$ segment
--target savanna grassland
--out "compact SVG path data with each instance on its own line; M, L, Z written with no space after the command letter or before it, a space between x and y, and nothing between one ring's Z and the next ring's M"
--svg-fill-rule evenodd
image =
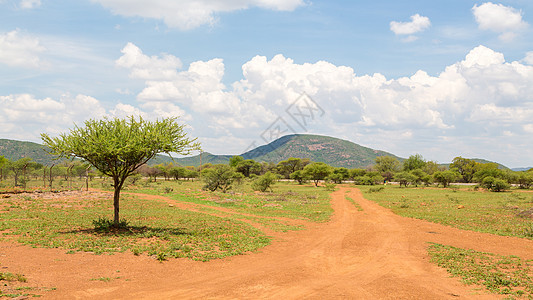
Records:
M350 210L350 222L364 222L354 227L374 223L364 219L375 217L365 201L354 193L354 185L337 185L343 191L332 204L331 191L309 184L301 185L288 181L276 182L272 192L254 192L248 180L244 180L226 193L202 190L202 181L151 180L142 179L130 184L123 190L120 210L122 219L120 228L112 227L111 217L113 213L112 190L108 180L92 179L89 191L83 191L84 182L74 182L53 193L35 187L31 193L3 193L0 202L0 238L4 246L14 242L38 248L55 248L74 257L80 252L106 256L121 253L167 263L179 258L205 262L238 255L257 253L287 233L308 232L310 226L324 226L332 221L333 217ZM366 198L404 217L415 218L461 229L533 240L532 227L533 193L516 189L501 193L492 193L470 187L434 188L404 188L388 185L384 186L358 186ZM466 284L483 287L488 291L513 297L533 298L533 261L513 255L501 255L437 243L425 243L426 253L434 264L446 269L453 276L457 276ZM0 274L2 297L51 295L57 286L36 286L23 272L9 267ZM110 275L94 275L87 279L92 284L116 284L124 281L127 275L119 274L114 277ZM349 249L355 253L367 241L379 237L350 235L355 241ZM348 240L338 229L337 241ZM339 211L339 201L350 203ZM340 229L349 224L339 223ZM317 236L309 240L322 240ZM328 250L335 247L324 245ZM326 256L328 262L334 258Z
M506 236L518 237L533 240L533 195L530 191L518 189L500 193L496 193L485 191L474 186L453 186L449 189L429 188L403 188L391 185L379 187L361 187L365 197L385 207L389 208L395 213L402 216L420 219L457 228ZM460 277L464 283L482 285L491 292L516 297L522 297L533 298L533 261L512 255L505 256L434 243L430 243L428 250L431 261L446 269L453 276Z

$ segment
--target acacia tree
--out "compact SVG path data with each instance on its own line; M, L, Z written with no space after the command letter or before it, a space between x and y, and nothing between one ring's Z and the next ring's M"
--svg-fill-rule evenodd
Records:
M310 179L314 181L316 187L318 187L318 184L320 180L324 180L331 172L331 167L326 164L322 162L315 162L306 166L303 171L305 175L309 177Z
M188 138L184 130L185 125L180 125L175 117L167 118L153 122L131 116L125 119L111 119L105 118L101 120L92 119L85 122L85 127L76 126L68 133L63 133L54 138L45 133L41 134L44 145L50 148L49 153L61 157L71 158L78 157L88 162L105 175L113 178L114 196L114 226L119 227L119 206L120 192L127 177L157 154L162 153L176 153L189 156L194 150L200 150L200 144L194 139Z

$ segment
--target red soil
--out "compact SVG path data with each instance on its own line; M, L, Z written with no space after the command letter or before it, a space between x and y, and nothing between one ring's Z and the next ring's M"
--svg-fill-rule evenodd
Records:
M330 222L320 224L308 223L306 230L283 233L270 233L274 239L273 243L256 253L207 262L198 262L185 259L173 259L161 263L147 256L135 256L130 253L97 256L87 253L66 254L64 249L38 249L10 243L0 243L0 262L4 272L23 273L28 279L28 286L55 287L54 291L36 292L43 295L45 299L193 299L204 298L227 299L299 299L303 298L324 299L457 299L490 299L499 297L463 284L456 278L450 278L446 271L429 262L427 253L428 241L453 246L506 255L516 255L526 259L533 259L533 240L507 237L461 230L424 221L401 217L374 203L363 198L360 192L354 188L343 187L333 193L331 202L335 212ZM182 208L194 209L194 205L182 205L167 198L151 196ZM347 194L363 208L361 212L344 198ZM108 282L90 280L102 277L113 278Z

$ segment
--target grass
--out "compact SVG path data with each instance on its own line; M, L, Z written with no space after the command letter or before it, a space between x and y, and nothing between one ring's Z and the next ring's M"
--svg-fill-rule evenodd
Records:
M363 211L362 207L357 203L356 203L354 199L350 197L345 195L345 199L347 200L355 206L358 211Z
M217 192L207 192L201 190L202 182L198 181L194 182L185 182L177 185L175 181L159 181L156 183L145 184L145 187L130 187L127 191L165 196L177 201L208 205L208 206L228 208L238 213L250 214L267 217L279 217L303 220L314 222L324 222L329 220L333 212L330 203L329 191L322 188L316 188L310 185L303 186L292 183L280 182L273 186L274 193L257 193L253 191L248 183L243 184L236 187L228 193ZM174 193L167 193L165 192L169 186L174 189Z
M470 285L474 284L483 286L492 293L533 298L533 261L527 261L515 256L505 256L463 249L432 243L428 249L431 261L446 269L452 276L461 278L464 283Z
M7 272L0 272L0 281L11 281L26 282L27 280L25 276L20 274L15 274Z
M463 229L496 234L506 236L512 236L533 239L533 223L532 219L533 205L533 194L524 191L514 190L510 192L498 193L488 192L465 188L461 189L423 188L401 188L397 186L386 186L378 192L372 191L368 187L360 186L365 198L376 202L382 206L389 208L398 215L426 220Z
M36 199L30 202L20 199L11 199L21 202L20 208L3 212L0 230L5 238L12 238L21 243L39 247L62 248L70 250L91 252L98 254L131 251L138 254L145 254L160 258L185 257L202 261L234 255L256 250L269 244L270 240L260 231L242 222L174 208L155 201L148 203L144 200L124 195L121 200L121 216L130 221L130 226L124 229L115 231L95 228L93 221L112 214L112 200L107 196L99 197L64 199ZM139 209L144 210L140 214Z
M246 183L228 194L201 191L201 182L158 181L157 183L146 183L140 188L136 186L125 191L161 195L179 201L208 205L199 207L199 212L178 209L160 201L141 199L135 196L122 194L120 212L125 221L119 228L112 227L109 218L113 214L112 195L104 193L73 193L68 197L51 194L13 195L0 201L0 239L9 239L37 247L61 248L72 254L81 251L105 254L129 251L135 255L148 255L160 261L183 257L202 261L242 254L262 248L270 243L270 238L244 221L255 223L275 231L300 230L302 226L291 223L290 219L320 222L328 220L333 211L329 202L329 193L321 188L291 184L281 184L274 187L275 193L254 193ZM228 208L231 212L221 212L217 207ZM96 181L92 185L103 186Z

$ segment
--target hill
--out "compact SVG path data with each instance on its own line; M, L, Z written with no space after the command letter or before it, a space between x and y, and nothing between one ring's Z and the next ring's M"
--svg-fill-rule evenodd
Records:
M394 156L401 161L404 159L390 153L361 146L352 142L327 136L300 134L294 134L281 137L270 143L240 154L244 159L253 159L260 162L270 162L277 163L290 157L307 158L312 161L323 162L336 167L357 168L364 168L373 164L377 156ZM17 160L24 157L31 157L38 163L49 165L56 161L46 153L43 146L37 143L4 139L0 139L0 155L4 156L10 160ZM177 158L173 161L185 166L197 166L201 164L210 163L214 164L227 163L233 155L216 155L206 152L199 155L188 157ZM171 158L165 155L157 155L157 157L150 161L150 165L173 162ZM491 162L482 159L473 159L478 162L484 163ZM508 169L504 165L498 164L501 169ZM450 164L442 164L447 166Z
M307 158L312 161L323 162L335 167L358 168L363 168L372 165L376 157L388 155L403 160L403 159L389 153L364 147L349 141L326 136L301 134L294 134L281 137L271 143L256 148L239 155L246 159L251 159L261 162L270 162L277 163L290 157L303 158ZM227 163L232 155L215 155L208 153L202 153L202 163ZM182 165L191 165L198 166L200 163L200 155L192 157L181 158L175 160Z
M203 164L209 163L214 164L225 164L229 162L229 159L234 155L215 155L204 151L201 155L191 156L190 157L174 158L174 160L165 154L166 155L158 155L147 163L150 165L154 165L164 163L169 163L174 162L179 164L183 166L199 166Z
M391 156L404 160L390 153L361 146L352 142L327 136L300 134L290 135L284 136L266 145L256 148L241 155L246 159L253 159L257 161L273 162L276 163L291 157L302 158L308 158L312 161L323 162L335 167L358 168L364 168L373 164L377 156Z
M20 141L5 139L0 139L0 156L3 156L11 161L15 161L22 158L29 157L33 159L36 162L46 165L52 165L52 158L47 153L44 146L37 143L31 142Z

